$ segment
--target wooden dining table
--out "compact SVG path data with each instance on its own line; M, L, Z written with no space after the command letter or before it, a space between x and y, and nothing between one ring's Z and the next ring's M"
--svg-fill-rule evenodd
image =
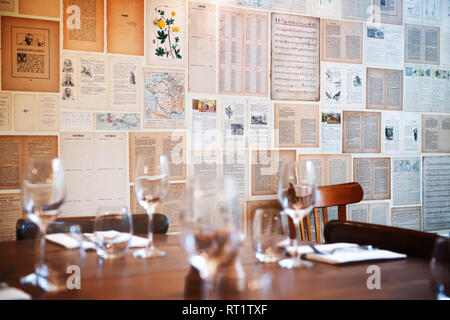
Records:
M336 299L433 299L430 280L429 261L412 257L396 260L375 261L337 265L332 265L316 262L312 268L282 269L276 264L262 264L256 259L250 239L246 239L240 249L239 260L245 274L244 289L236 291L229 295L224 295L224 299L265 299L269 300ZM124 258L101 260L93 250L87 252L81 275L81 288L54 293L44 291L37 287L19 284L21 277L34 271L35 240L26 240L0 242L0 273L10 268L11 272L6 280L8 285L19 288L30 294L33 299L81 299L86 300L109 299L141 299L160 300L198 299L195 283L196 279L192 274L187 255L180 244L179 236L174 234L164 235L156 234L155 245L168 253L164 257L153 259L133 258L131 249ZM367 268L373 264L380 268L380 288L369 289L367 282L372 273ZM52 257L64 259L69 250L52 243L46 246Z

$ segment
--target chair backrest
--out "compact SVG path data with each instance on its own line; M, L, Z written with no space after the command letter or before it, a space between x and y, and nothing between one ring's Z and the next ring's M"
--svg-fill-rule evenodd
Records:
M345 242L356 243L362 245L371 245L377 248L384 249L407 254L407 255L421 258L430 259L432 255L434 245L437 239L442 238L436 234L388 226L349 221L343 221L333 220L326 224L324 230L324 238L327 243Z
M320 243L320 238L319 209L321 209L323 216L323 225L326 225L328 221L328 207L338 206L338 220L343 221L347 220L346 213L346 205L360 202L363 198L363 191L359 183L352 182L342 184L330 185L317 187L315 193L315 204L313 213L314 217L315 240ZM312 236L310 219L309 214L306 218L306 227L302 220L301 227L302 239L312 241ZM304 234L306 229L306 235Z
M59 218L49 224L47 231L48 234L62 232L62 230L67 230L67 227L73 225L79 225L83 233L91 233L94 231L95 217L73 217L71 218ZM16 224L16 236L17 240L26 239L32 239L37 237L39 232L38 228L31 220L19 219ZM148 216L145 214L133 214L133 234L147 234L148 230ZM153 216L153 232L163 234L167 232L169 224L167 217L163 214L155 213Z

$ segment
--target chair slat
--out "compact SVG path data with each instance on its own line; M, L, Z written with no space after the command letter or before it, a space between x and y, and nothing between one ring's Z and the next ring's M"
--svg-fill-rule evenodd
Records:
M314 221L316 237L316 241L319 242L320 242L320 232L319 215L319 210L318 208L314 208ZM326 209L325 207L324 209Z

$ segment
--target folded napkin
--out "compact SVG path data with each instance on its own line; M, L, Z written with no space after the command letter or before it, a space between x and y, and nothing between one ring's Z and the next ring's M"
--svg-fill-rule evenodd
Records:
M30 300L31 296L25 292L21 290L16 288L10 287L5 283L0 283L0 300Z
M314 253L311 247L307 246L299 246L297 252L302 255L305 259L331 264L340 264L352 262L375 260L394 259L406 258L408 255L385 250L373 248L369 250L366 248L361 248L358 244L348 243L334 243L332 244L320 244L314 245L318 250L326 254L322 254ZM295 254L295 247L289 246L287 249L290 254ZM333 253L332 249L337 249Z
M55 233L46 235L46 239L53 242L58 244L68 249L73 249L79 247L79 241L73 237L68 234L64 233ZM82 242L83 248L86 250L93 249L97 248L95 244L96 239L93 233L85 233ZM117 237L112 241L122 242L124 237L125 239L130 236L126 233L122 233L115 231L107 231L103 234L109 238ZM130 247L146 247L148 240L144 238L132 235L130 243Z

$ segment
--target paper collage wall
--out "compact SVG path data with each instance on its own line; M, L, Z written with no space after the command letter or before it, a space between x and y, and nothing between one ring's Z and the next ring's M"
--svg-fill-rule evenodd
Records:
M188 177L196 176L207 187L213 187L216 177L232 175L242 204L242 229L248 231L255 208L276 205L277 171L282 160L313 161L319 186L356 181L363 186L364 200L347 208L348 219L429 231L450 229L450 0L217 0L192 2L181 0L1 0L0 185L0 240L15 239L15 221L23 215L20 202L21 174L26 157L58 156L63 160L68 191L62 217L93 216L99 206L128 204L134 213L144 213L133 194L134 162L138 154L166 155L169 160L171 183L169 196L158 210L169 217L170 231L176 231ZM330 219L337 218L337 210L330 210Z

